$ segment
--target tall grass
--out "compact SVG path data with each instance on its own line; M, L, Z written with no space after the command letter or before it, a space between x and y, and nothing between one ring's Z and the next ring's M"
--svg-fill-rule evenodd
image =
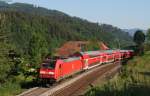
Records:
M17 83L12 82L8 82L0 86L0 96L16 96L14 95L21 92L21 90L20 85Z
M91 88L85 95L86 96L150 96L150 52L146 52L144 56L139 57L135 57L126 64L128 65L124 65L120 74L114 77L114 78L98 87Z
M19 76L14 76L14 77L8 80L6 80L8 81L2 84L0 84L0 96L15 96L25 90L26 90L26 87L22 87L23 85L26 86L24 85L29 83L27 82L32 82L32 78L30 78L24 79L26 78L22 75L17 75Z

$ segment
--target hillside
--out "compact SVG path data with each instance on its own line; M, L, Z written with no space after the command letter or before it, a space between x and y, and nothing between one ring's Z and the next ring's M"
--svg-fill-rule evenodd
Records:
M111 25L94 23L77 17L72 17L62 12L55 10L49 10L44 8L38 7L36 7L32 5L19 3L9 4L0 2L0 58L0 74L1 72L0 80L0 84L2 84L2 87L0 87L0 91L6 95L6 96L12 94L11 92L15 92L13 91L16 90L15 93L19 92L20 90L21 83L24 83L26 79L27 71L30 67L38 68L43 58L48 54L53 55L55 49L60 47L64 42L69 41L96 41L94 42L102 41L104 42L112 48L118 48L119 42L121 46L122 47L127 46L131 44L132 44L132 38L125 32L118 28ZM10 93L7 92L8 89Z
M96 41L94 42L102 41L111 48L119 48L119 46L124 47L129 45L132 44L132 38L125 32L118 28L111 25L94 23L77 17L72 17L62 12L54 10L49 10L44 8L38 7L36 7L32 5L20 3L9 4L5 3L1 3L0 6L0 31L4 36L1 37L7 37L7 43L10 44L12 50L17 50L17 53L28 58L31 62L35 64L40 62L41 58L48 54L53 54L55 53L55 49L60 47L64 42L69 41Z
M30 38L31 37L26 38L27 35L32 36L31 34L33 34L35 32L41 35L42 34L45 40L45 35L48 42L49 43L51 43L55 39L57 39L60 41L59 39L63 39L64 41L69 40L86 40L93 39L100 40L105 42L111 47L116 47L114 43L116 43L118 39L123 47L129 44L128 41L131 42L131 38L128 34L124 32L120 29L112 26L112 25L101 24L90 22L86 20L76 17L72 17L66 14L56 10L49 10L44 8L38 7L36 7L32 5L19 3L14 3L16 4L7 5L9 4L1 4L0 7L1 5L0 9L1 19L4 19L2 15L4 15L6 20L4 23L8 23L7 25L8 29L6 29L15 35L12 36L15 36L19 39L18 40L10 40L14 42L19 46L20 44L19 45L20 41L22 44L24 41L28 41ZM22 35L20 36L18 32L19 32L19 30ZM22 47L23 47L27 46L23 44ZM52 41L49 39L53 38ZM21 39L25 38L24 39L24 40Z
M9 4L2 2L0 2L0 36L1 42L0 40L1 45L6 45L11 47L4 48L4 52L1 48L1 53L4 54L8 54L7 52L11 50L13 50L18 54L20 54L23 58L27 58L24 60L30 61L30 63L35 65L40 62L43 57L48 54L53 54L55 49L60 47L64 42L69 41L93 41L97 42L98 41L102 41L106 43L110 48L118 48L120 44L121 46L122 47L127 46L131 44L132 44L132 39L128 34L124 32L120 29L111 25L94 23L77 17L72 17L62 12L55 10L49 10L44 8L38 7L36 7L32 5L20 3Z

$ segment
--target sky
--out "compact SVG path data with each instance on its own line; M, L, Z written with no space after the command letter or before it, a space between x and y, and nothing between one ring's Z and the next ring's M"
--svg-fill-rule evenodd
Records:
M138 28L145 29L150 28L150 0L12 0L12 2L16 2L27 3L43 7L50 9L53 9L61 11L66 13L72 16L74 16L89 20L89 21L94 22L110 24L118 27L124 29Z

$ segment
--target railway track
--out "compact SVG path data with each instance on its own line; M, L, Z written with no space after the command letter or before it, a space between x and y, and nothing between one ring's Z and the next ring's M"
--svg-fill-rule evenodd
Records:
M43 93L49 90L49 88L36 87L32 89L31 89L28 91L22 93L22 94L16 96L38 96Z
M38 87L34 89L19 95L17 96L77 96L77 91L83 90L83 88L88 86L98 78L103 77L105 77L105 75L110 73L112 69L113 70L116 70L120 68L122 66L118 63L114 63L116 64L110 63L112 64L108 64L97 67L90 70L79 75L75 77L65 81L59 84L56 84L56 85L49 88L44 88Z

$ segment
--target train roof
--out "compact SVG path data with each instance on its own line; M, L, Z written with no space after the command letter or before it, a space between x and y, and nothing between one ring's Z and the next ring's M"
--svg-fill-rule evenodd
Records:
M80 52L78 52L82 55L86 54L91 55L100 55L106 53L110 54L114 52L114 50L103 50L99 51L92 51Z
M105 54L111 54L115 52L123 52L134 51L132 50L122 50L118 49L116 50L107 50L93 51L89 51L81 52L77 52L78 54L85 55L86 54L91 56L95 56L103 54L107 53Z
M104 53L100 51L87 51L85 52L79 52L83 55L85 54L92 55L99 55Z
M129 51L133 52L135 50L120 50L120 52L129 52Z
M76 60L80 60L80 57L68 57L70 58L62 59L64 62L68 62Z
M120 50L120 52L128 52L130 50Z
M112 53L116 50L104 50L102 51L108 53Z

